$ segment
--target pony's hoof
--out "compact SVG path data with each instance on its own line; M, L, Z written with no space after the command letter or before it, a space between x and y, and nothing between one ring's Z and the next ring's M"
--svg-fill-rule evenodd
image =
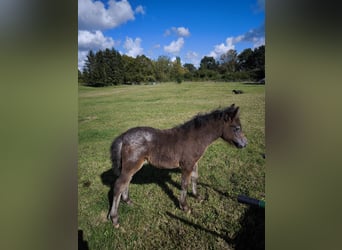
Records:
M190 214L191 212L191 210L189 206L188 205L182 206L181 204L181 208L185 213Z
M126 199L128 200L123 200L127 205L132 206L133 206L134 203L133 202L131 199Z
M197 194L196 199L199 203L201 203L205 200L204 199L202 196L198 195Z
M108 218L112 223L114 227L115 228L119 228L119 226L120 226L118 221L119 221L117 216L112 217L109 213Z

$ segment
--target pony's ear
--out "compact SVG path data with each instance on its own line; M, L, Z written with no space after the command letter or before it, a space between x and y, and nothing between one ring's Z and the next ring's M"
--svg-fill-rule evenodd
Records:
M223 118L226 123L229 119L229 115L228 112L224 112L223 117Z
M239 116L239 107L236 107L236 108L233 114L233 118L235 118Z
M236 109L232 112L233 113L227 111L225 112L224 113L224 121L230 121L232 120L239 115L239 107L237 107L235 108L235 104L233 104L228 108L232 108Z

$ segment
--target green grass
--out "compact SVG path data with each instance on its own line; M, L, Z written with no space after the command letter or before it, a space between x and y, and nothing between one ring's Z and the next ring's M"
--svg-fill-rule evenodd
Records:
M257 226L252 222L257 219L248 207L237 202L236 196L241 193L264 201L265 185L265 161L260 154L265 152L265 92L264 85L247 85L240 83L185 83L180 84L170 83L153 85L131 86L120 86L100 88L79 87L79 118L78 203L78 228L82 231L90 249L232 249L246 240L247 224ZM234 103L240 107L240 117L244 132L249 142L248 146L241 150L234 148L220 139L212 144L199 162L199 193L206 198L202 203L197 202L189 190L188 202L193 211L190 215L183 213L176 204L180 193L180 173L176 171L160 170L147 165L138 172L130 185L130 195L135 205L131 207L121 203L119 207L120 228L115 230L106 217L109 208L108 193L111 189L102 183L101 174L110 172L111 166L109 148L114 138L128 129L137 126L150 126L162 129L172 127L188 120L198 113L204 113L220 107L225 107ZM232 93L232 89L241 89L246 93L238 95ZM257 244L260 239L256 239L252 244Z

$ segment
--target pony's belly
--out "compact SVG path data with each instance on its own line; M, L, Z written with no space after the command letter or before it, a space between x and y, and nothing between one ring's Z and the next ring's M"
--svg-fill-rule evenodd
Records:
M151 164L154 166L161 169L170 169L179 168L179 164L169 165L165 164L161 164L155 165Z
M158 168L165 169L170 169L177 168L181 165L179 165L179 161L172 159L171 159L167 157L163 157L159 158L150 158L148 161L149 163Z

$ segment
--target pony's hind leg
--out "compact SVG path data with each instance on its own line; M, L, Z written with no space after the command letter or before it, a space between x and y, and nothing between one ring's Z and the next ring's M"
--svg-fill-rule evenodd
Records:
M109 216L115 228L119 227L118 207L120 202L121 196L122 196L124 202L130 203L131 202L129 198L128 192L129 184L131 180L133 175L143 166L143 160L139 162L127 162L123 163L123 165L121 173L118 179L116 180L114 188L113 201L112 207Z
M122 195L122 200L129 205L133 205L133 201L130 199L129 194L129 185L127 185L127 187L123 190ZM141 161L136 165L139 167L134 168L131 172L132 177L136 172L140 170L144 164L145 161Z
M128 188L129 183L131 179L131 176L128 176L122 173L121 174L117 180L116 181L114 187L113 201L111 209L109 214L109 218L110 218L115 228L117 228L119 227L118 218L118 208L120 201L122 193Z
M129 184L124 190L122 193L122 200L129 205L133 205L133 203L129 196Z

